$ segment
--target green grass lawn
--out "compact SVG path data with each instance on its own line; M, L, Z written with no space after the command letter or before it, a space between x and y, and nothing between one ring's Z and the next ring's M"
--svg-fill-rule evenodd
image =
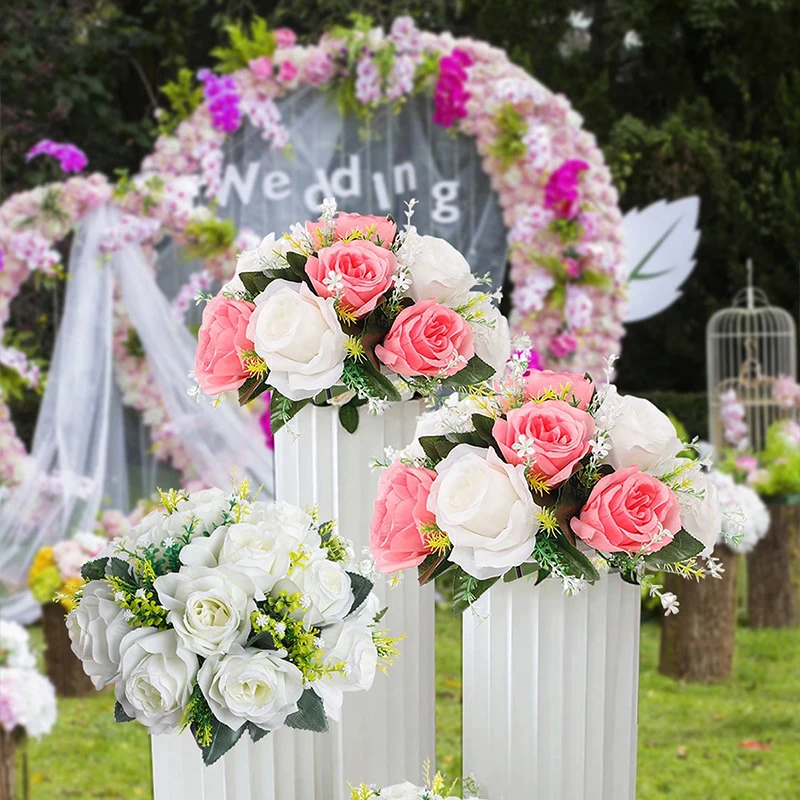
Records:
M643 627L642 638L638 791L638 800L792 800L800 797L800 631L762 631L739 628L735 679L717 686L686 685L656 674L659 628L651 622ZM66 798L151 798L148 737L144 729L135 724L117 725L112 721L113 694L105 692L89 698L59 701L59 721L53 734L30 744L31 800L62 800ZM446 608L437 610L437 720L439 768L455 777L461 769L461 675L460 624ZM766 749L748 749L741 746L744 741L757 742Z

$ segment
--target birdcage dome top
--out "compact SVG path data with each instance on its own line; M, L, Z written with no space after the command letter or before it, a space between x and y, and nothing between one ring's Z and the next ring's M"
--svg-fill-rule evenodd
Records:
M795 325L792 315L783 308L771 305L765 291L749 286L736 293L732 305L716 312L709 321L707 330L710 336L740 336L769 335L795 337Z

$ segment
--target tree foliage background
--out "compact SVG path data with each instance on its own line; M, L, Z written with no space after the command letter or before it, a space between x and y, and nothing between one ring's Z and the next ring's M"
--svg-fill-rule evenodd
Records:
M157 89L184 65L194 70L207 64L210 49L224 40L222 27L227 19L246 19L258 12L274 25L288 25L309 40L357 10L388 26L398 14L411 13L421 26L484 39L501 48L549 87L567 94L604 147L626 208L697 193L701 198L701 239L695 272L684 288L684 296L666 313L629 327L620 368L620 383L625 389L695 391L704 388L704 327L711 312L724 305L745 281L744 259L753 257L757 280L775 304L797 310L800 239L800 5L796 0L603 0L581 4L564 0L420 0L413 2L323 0L11 0L0 19L0 144L3 161L1 196L58 176L42 158L25 165L24 152L41 137L75 142L89 154L91 168L111 174L117 167L135 170L154 139L153 112L161 101ZM641 46L625 46L633 30Z

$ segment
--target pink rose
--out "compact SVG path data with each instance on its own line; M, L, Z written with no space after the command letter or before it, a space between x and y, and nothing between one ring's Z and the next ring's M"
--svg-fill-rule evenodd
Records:
M568 480L577 468L581 460L589 451L595 424L590 414L561 400L548 400L538 403L529 403L508 412L507 418L495 420L492 433L507 463L515 465L526 463L526 459L513 447L524 436L530 445L533 457L532 470L537 474L547 479L548 486L553 489Z
M195 359L195 373L201 388L207 394L214 395L239 388L249 376L244 367L240 356L242 352L253 349L253 343L246 335L247 328L252 312L255 307L252 303L229 299L219 295L206 304L199 333Z
M290 83L297 77L299 70L295 63L289 60L284 60L280 65L279 71L277 76L277 80L282 83Z
M388 574L418 566L430 552L420 532L421 525L435 522L435 516L426 508L431 486L437 474L432 470L407 466L396 460L382 474L379 480L370 529L370 548L378 569Z
M370 240L388 250L394 240L397 229L396 223L385 217L380 217L372 215L363 215L347 213L339 213L334 222L334 234L337 241L347 238L355 232L359 232ZM312 238L312 242L319 243L318 237L315 242L315 234L321 226L321 222L310 222L306 223L307 231Z
M526 378L525 392L528 399L533 400L541 398L550 389L559 397L566 392L564 399L573 406L577 401L577 407L585 410L591 400L594 390L593 382L583 376L567 372L561 372L557 373L549 370L532 370Z
M258 79L263 80L270 78L273 72L273 63L271 59L265 55L256 59L249 61L248 65L252 74Z
M406 377L452 375L462 369L475 354L473 335L466 320L448 307L438 304L433 298L406 308L396 317L382 345L376 346L375 353L378 359L397 374ZM463 356L464 362L454 363L455 356Z
M331 272L340 275L343 288L342 301L359 319L372 312L393 284L393 278L397 271L397 260L394 254L367 240L360 239L347 242L339 242L320 250L316 256L309 256L305 268L315 290L320 297L327 298L334 296L334 292L324 282Z
M276 28L273 33L274 33L275 41L277 48L288 48L294 46L297 40L297 36L295 32L289 28L284 27L280 28Z
M601 552L641 552L652 553L667 545L681 529L680 509L678 501L672 490L656 478L632 466L615 472L602 478L595 486L579 516L572 519L570 524L573 532L589 546Z

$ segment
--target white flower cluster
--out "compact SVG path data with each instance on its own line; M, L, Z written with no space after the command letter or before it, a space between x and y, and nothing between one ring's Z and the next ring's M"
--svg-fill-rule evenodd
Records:
M209 489L189 495L165 495L167 511L153 510L128 536L114 540L100 559L85 565L91 572L80 603L66 620L73 648L97 689L115 682L116 698L125 716L137 719L155 734L178 730L190 704L197 705L198 691L214 718L234 731L253 726L265 732L282 726L289 715L297 713L304 693L311 692L328 715L337 719L343 693L371 687L379 655L372 636L377 603L369 582L347 571L344 559L353 550L333 533L333 524L319 525L311 515L287 503L250 502L240 493Z
M0 686L2 690L0 697L0 727L10 734L19 730L26 735L38 738L50 732L55 723L57 714L55 691L50 681L36 671L36 659L31 649L27 630L10 620L0 619Z
M766 534L770 525L770 517L769 510L756 492L749 486L736 483L732 476L718 470L712 470L708 476L708 481L716 487L723 513L722 532L719 541L740 553L749 553Z
M425 786L418 786L407 781L380 789L374 789L371 797L388 800L460 800L457 797L452 795L444 796ZM471 795L468 795L469 800L479 800L481 799Z

